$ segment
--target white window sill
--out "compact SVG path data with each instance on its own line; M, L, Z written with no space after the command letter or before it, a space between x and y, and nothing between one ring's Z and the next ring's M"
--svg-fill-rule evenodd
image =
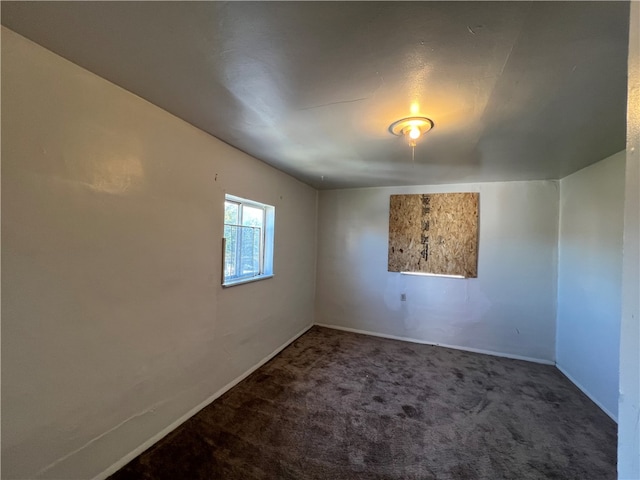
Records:
M404 275L422 276L433 277L455 278L461 279L465 279L468 278L462 275L442 274L427 273L419 272L412 272L402 271L401 274Z
M261 275L248 278L239 279L226 282L222 284L222 287L225 288L234 286L246 283L254 282L271 278L273 278L274 274L267 274L265 275Z

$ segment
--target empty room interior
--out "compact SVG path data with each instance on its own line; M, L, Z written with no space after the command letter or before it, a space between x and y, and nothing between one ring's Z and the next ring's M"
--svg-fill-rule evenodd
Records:
M640 341L639 316L640 5L637 1L216 2L1 2L1 77L2 233L1 473L2 479L511 479L640 480Z

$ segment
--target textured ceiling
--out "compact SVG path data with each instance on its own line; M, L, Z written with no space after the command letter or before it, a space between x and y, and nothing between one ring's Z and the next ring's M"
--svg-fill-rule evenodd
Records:
M628 2L390 2L1 2L3 25L155 104L232 145L318 188L560 178L625 148L626 87L629 9ZM388 124L411 113L412 107L435 121L435 128L417 144L414 161L405 140L388 134Z

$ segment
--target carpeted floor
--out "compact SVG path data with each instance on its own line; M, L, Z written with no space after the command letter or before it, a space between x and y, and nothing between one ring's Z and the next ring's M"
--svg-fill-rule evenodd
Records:
M440 479L444 480L475 479L524 479L603 480L616 478L616 425L555 368L555 367L314 327L263 367L113 475L111 480L140 479L244 479Z

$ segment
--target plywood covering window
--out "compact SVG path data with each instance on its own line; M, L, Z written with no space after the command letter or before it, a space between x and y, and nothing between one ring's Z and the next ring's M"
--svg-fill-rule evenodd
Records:
M225 199L224 219L223 264L223 286L230 286L273 276L273 247L275 207L254 201L226 194Z
M461 277L468 278L477 277L479 193L449 193L437 194L392 195L390 199L388 271L395 272L418 273Z

